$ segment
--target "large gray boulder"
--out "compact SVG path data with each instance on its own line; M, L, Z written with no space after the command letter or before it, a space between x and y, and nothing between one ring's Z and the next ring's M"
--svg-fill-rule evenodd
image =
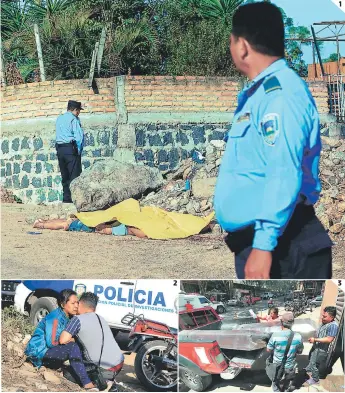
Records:
M79 177L72 181L70 187L73 201L78 211L93 211L105 209L123 201L129 198L140 198L144 193L156 190L163 185L163 177L157 168L152 168L147 166L121 162L114 160L104 160L95 162L95 164L83 171Z

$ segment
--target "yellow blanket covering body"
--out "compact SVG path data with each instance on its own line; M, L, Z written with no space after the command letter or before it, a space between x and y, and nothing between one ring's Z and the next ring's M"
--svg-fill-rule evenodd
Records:
M95 227L100 224L117 220L122 224L140 229L150 238L155 239L172 239L185 238L200 233L210 222L214 216L214 211L206 217L199 217L188 214L169 212L157 207L147 206L140 208L139 201L132 199L128 199L104 211L86 212L75 213L75 216L84 224L89 227Z

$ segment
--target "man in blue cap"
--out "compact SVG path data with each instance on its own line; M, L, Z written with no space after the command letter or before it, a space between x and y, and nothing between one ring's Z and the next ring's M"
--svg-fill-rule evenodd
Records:
M84 109L81 106L81 102L71 100L68 101L67 112L64 114L59 116L56 122L56 147L58 160L62 179L63 193L63 203L72 203L70 188L71 181L80 175L82 171L81 160L81 155L83 147L84 136L79 117L80 111Z
M243 5L234 14L230 42L230 50L236 68L252 82L239 94L237 110L234 115L232 126L228 133L227 147L222 160L215 193L215 210L219 223L228 234L226 241L229 247L235 254L236 271L238 278L257 279L279 278L318 279L331 278L332 268L331 241L322 225L316 217L313 206L318 199L321 188L318 171L321 146L319 118L315 102L306 84L287 64L284 58L284 25L280 10L268 1Z

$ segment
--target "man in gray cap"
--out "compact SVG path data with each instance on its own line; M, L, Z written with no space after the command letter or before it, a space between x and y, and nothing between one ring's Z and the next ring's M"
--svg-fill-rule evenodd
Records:
M290 391L294 390L293 383L297 367L296 355L302 353L304 347L302 337L300 334L291 330L294 322L294 317L292 312L287 312L281 316L281 331L273 333L267 345L267 351L272 352L271 357L267 360L266 372L272 383L272 387L273 391ZM283 387L280 387L280 382L282 379L284 374L285 375Z
M56 150L62 179L63 193L63 203L72 203L70 188L69 188L71 181L80 175L82 171L81 160L81 156L84 140L84 136L79 117L80 111L84 109L81 106L81 102L71 100L68 101L67 112L59 116L56 122Z

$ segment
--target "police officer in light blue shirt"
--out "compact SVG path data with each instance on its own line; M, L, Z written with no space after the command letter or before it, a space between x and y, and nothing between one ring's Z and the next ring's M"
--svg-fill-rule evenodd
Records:
M79 117L80 111L83 110L80 102L72 100L68 101L67 112L64 114L59 116L56 122L56 147L58 160L62 179L63 193L63 203L72 203L70 188L71 181L80 175L82 171L81 160L81 155L83 148L84 136Z
M231 53L235 67L252 82L239 95L232 126L228 133L226 150L223 156L216 188L214 202L217 219L224 230L228 232L226 242L235 255L236 271L238 278L258 279L275 278L325 279L331 277L331 242L325 230L315 215L313 205L318 199L321 187L318 175L318 167L321 147L318 112L313 98L306 84L287 64L284 58L284 28L282 16L278 8L267 1L240 6L234 15L230 46Z

